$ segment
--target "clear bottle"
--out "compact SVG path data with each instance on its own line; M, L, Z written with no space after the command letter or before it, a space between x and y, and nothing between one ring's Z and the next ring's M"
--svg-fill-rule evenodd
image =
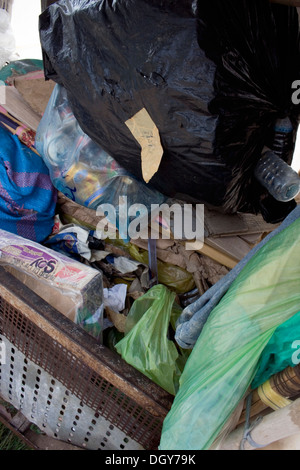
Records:
M266 151L258 163L255 169L255 177L268 191L276 200L283 202L287 202L294 199L300 191L300 177L286 162L272 151Z
M274 128L274 134L272 143L270 149L277 155L285 160L287 159L288 155L291 150L293 146L293 133L294 129L291 121L289 117L279 118L276 122Z

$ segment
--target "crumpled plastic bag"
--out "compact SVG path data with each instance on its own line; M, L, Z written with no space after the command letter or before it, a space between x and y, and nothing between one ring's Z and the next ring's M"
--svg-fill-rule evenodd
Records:
M208 106L214 95L214 78L215 66L200 49L197 40L197 20L193 7L193 0L165 2L154 0L89 0L84 2L76 0L52 5L40 16L40 35L45 67L45 76L66 87L72 109L84 132L100 145L134 176L143 181L141 145L125 123L144 110L150 115L159 133L164 153L158 170L150 181L154 188L170 197L180 194L187 194L194 199L204 199L217 204L223 199L225 180L230 179L231 171L222 160L214 156L212 147L218 118L209 113Z
M261 355L277 327L297 313L300 308L300 217L294 223L274 237L253 257L239 275L226 294L210 315L187 362L180 380L180 387L171 409L164 422L160 446L160 450L206 450L211 446L246 393L255 375Z
M136 203L138 194L138 201L143 209L143 216L147 218L151 208L151 204L161 204L166 200L165 196L135 178L118 164L115 159L83 132L70 107L66 89L56 84L43 117L39 125L36 135L36 148L49 169L52 182L55 187L71 200L87 208L96 210L103 205L111 205L115 210L112 216L107 208L102 211L108 211L107 220L117 227L121 237L125 240L129 240L128 235L122 230L120 221L122 204L126 199L127 215L129 207ZM130 221L129 215L127 227Z
M115 345L116 350L126 362L130 364L171 394L175 395L178 388L179 378L182 372L188 353L180 351L172 340L168 339L169 325L174 325L182 309L175 302L175 294L162 285L156 285L143 296L135 301L128 315L125 328L125 337Z
M8 62L12 61L17 59L15 38L12 30L10 20L10 16L8 12L0 7L0 70Z
M282 211L281 221L295 206L295 202L283 204L267 197L266 190L254 179L254 170L264 147L272 138L277 117L286 116L291 119L295 135L299 118L299 106L293 105L291 85L299 75L300 58L299 49L299 26L296 8L273 4L267 0L171 0L74 0L54 3L40 17L40 34L46 77L66 87L72 109L83 130L127 170L139 179L143 178L141 145L125 123L146 110L158 130L164 153L157 172L150 181L153 187L167 196L207 203L232 213L238 210L256 213L260 210L270 221ZM288 150L288 158L293 154L294 144L291 140Z

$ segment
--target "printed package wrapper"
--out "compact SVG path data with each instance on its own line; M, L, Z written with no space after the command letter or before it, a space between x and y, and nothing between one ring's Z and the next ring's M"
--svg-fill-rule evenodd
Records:
M60 312L97 339L101 341L102 335L103 313L103 282L102 273L86 265L29 240L2 230L0 230L0 264L24 284Z

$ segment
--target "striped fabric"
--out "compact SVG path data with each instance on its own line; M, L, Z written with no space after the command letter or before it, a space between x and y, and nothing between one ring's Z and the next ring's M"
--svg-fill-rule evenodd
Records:
M28 147L33 151L38 154L38 153L34 146L36 133L34 131L27 127L11 115L0 105L0 125L2 128L7 130L18 137L20 141Z

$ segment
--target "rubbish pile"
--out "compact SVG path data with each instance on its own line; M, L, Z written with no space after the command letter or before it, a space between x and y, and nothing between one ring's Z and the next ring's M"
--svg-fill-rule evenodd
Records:
M277 219L280 212L288 213L294 204L278 205L254 178L255 168L266 146L291 164L299 111L291 99L291 85L299 73L298 18L296 9L273 5L267 0L253 2L230 0L225 6L221 1L201 2L176 0L170 3L137 0L128 2L92 1L81 7L81 2L70 2L66 5L55 4L45 11L40 18L40 33L46 77L65 87L70 105L83 131L88 135L129 172L169 197L179 197L220 207L229 212L243 211L252 212L262 211L269 222ZM286 118L289 125L277 121ZM159 130L159 140L155 134L155 130ZM149 132L153 134L149 143Z
M293 343L300 339L300 246L299 175L291 169L300 113L300 106L291 101L291 85L300 72L299 26L297 9L263 0L162 1L138 0L72 0L54 3L41 14L39 26L43 60L12 60L0 70L0 142L0 265L93 337L174 397L173 405L163 424L160 450L196 450L220 448L244 420L241 446L253 444L245 403L257 388L259 411L250 413L254 417L263 409L272 412L271 392L283 399L286 407L297 396L296 389L283 396L275 380L267 393L265 384L288 369L296 371ZM202 206L202 240L188 236L178 237L175 213L167 209ZM262 386L267 397L262 400Z

